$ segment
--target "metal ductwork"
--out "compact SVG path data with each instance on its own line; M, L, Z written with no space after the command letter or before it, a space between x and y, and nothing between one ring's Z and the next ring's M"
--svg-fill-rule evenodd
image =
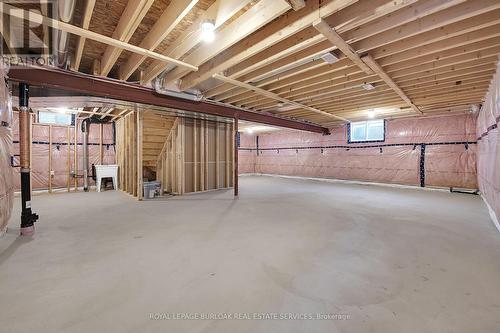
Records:
M61 31L57 31L57 39L58 67L65 68L67 67L68 59L69 33ZM76 3L76 0L64 0L58 2L58 9L59 17L62 22L69 23L72 19Z
M166 73L166 71L165 71L155 79L154 84L154 88L156 93L173 97L190 100L193 101L199 101L203 100L204 96L201 94L194 94L177 91L172 90L164 88L164 77Z

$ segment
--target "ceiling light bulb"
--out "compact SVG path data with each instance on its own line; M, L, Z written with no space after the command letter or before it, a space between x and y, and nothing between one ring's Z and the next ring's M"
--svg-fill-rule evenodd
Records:
M370 118L374 118L375 116L375 111L373 109L369 109L368 112L368 117Z
M245 133L252 134L253 134L253 130L251 128L247 128L245 131L247 132Z
M375 89L375 86L371 83L364 83L363 85L362 83L362 88L366 90L371 90Z
M201 36L202 40L209 43L215 40L215 25L213 21L209 20L205 20L201 25Z

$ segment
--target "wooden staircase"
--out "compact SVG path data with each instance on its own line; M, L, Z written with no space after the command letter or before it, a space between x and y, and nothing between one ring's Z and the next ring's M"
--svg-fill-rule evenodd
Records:
M175 121L175 117L164 115L151 111L145 111L143 121L143 140L142 144L143 152L143 167L147 167L154 171L156 171L157 160L163 147L169 133Z

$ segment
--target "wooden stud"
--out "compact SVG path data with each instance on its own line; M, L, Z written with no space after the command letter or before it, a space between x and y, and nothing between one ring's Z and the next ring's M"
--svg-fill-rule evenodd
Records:
M136 120L137 128L136 141L137 171L137 199L142 201L143 197L143 112L139 111L136 111Z
M219 136L220 132L219 127L219 122L216 122L215 125L215 165L216 185L216 189L220 189L220 141Z
M52 193L52 125L48 125L49 129L48 135L49 139L49 145L48 164L49 169L48 182L48 192L51 193Z
M198 131L197 120L193 118L193 154L194 152L193 161L193 183L194 181L193 188L194 192L198 192L198 137L197 133Z
M69 126L67 126L67 192L70 192L71 176L71 138L70 131L71 127Z

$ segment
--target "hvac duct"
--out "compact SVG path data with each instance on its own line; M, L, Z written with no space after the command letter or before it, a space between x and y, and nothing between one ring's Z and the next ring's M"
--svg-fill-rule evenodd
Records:
M59 31L57 33L57 38L58 66L61 67L66 68L68 63L68 53L69 35L67 32ZM58 1L58 9L60 20L63 22L68 23L71 21L75 7L76 2L77 1L73 0Z

